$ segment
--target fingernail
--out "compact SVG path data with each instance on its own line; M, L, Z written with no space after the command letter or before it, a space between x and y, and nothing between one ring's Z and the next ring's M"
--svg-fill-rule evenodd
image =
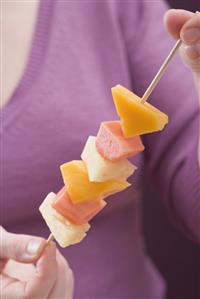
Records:
M42 242L41 240L33 239L28 243L26 250L26 253L30 256L34 256L38 254L41 249Z
M200 39L200 30L197 28L192 28L185 30L183 34L182 33L182 38L185 43L187 44L191 44L195 42Z

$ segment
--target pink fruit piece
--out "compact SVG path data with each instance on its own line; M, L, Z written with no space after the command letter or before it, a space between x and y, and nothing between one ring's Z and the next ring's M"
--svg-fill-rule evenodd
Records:
M70 220L76 224L82 225L82 224L86 223L90 220L99 212L105 207L107 203L101 198L102 197L92 199L88 201L77 204L73 204L67 192L67 189L65 185L57 194L55 200L52 205L52 206L56 211L69 220Z
M123 136L123 133L121 128L120 121L107 121L101 123L99 131L97 135L96 144L97 149L98 151L102 156L104 158L113 162L133 156L144 150L144 145L143 145L140 137L136 136L132 138L128 138L128 139Z

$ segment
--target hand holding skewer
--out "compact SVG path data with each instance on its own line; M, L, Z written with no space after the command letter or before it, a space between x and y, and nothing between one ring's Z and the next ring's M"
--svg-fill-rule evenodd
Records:
M146 102L153 91L162 77L166 70L170 62L182 44L182 40L179 38L172 49L167 57L160 68L158 72L149 86L143 96L141 102L144 103ZM196 14L199 14L200 12L198 11L196 11Z

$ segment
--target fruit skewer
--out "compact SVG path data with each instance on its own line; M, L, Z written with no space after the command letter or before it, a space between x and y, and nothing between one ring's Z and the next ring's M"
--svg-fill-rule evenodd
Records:
M141 101L136 104L144 105L147 103L146 102L153 91L162 77L166 70L170 62L174 56L176 52L180 47L182 43L183 42L179 39L174 46L165 60L160 68L158 72L149 86L144 94L142 98L140 98L136 96L136 102L139 98L140 100ZM117 110L120 110L118 106L119 106L115 99L114 99L117 111L120 117L122 117L122 128L123 126L123 115ZM53 234L51 233L48 238L46 242L46 246L48 246L48 245L54 238ZM123 91L123 86L122 88L119 84L118 87L119 92ZM115 98L115 91L114 89L116 88L113 88L113 97ZM126 126L124 126L123 131L123 132L126 131ZM130 138L129 134L124 136ZM130 93L132 93L127 90L124 92ZM132 96L134 95L133 93Z

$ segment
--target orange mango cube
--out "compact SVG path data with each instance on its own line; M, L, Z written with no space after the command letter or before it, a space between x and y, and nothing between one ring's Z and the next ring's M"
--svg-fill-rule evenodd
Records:
M68 193L72 202L76 204L86 201L88 201L96 197L106 197L112 194L116 193L125 189L131 185L126 181L118 181L94 182L90 182L89 179L85 163L81 160L74 160L64 164L60 167L65 186L66 185Z
M130 91L126 88L120 85L116 85L116 86L112 88L112 94L115 105L117 112L121 119L121 124L124 136L127 138L130 138L135 136L162 130L168 122L168 116L147 102L143 103L141 101L142 99Z

